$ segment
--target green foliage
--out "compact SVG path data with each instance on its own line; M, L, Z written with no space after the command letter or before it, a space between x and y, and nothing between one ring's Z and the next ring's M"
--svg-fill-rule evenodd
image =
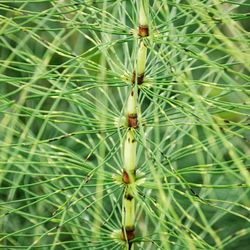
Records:
M0 249L123 249L123 243L115 238L115 232L121 228L123 186L119 180L122 174L123 162L122 148L126 129L124 116L137 54L138 0L88 1L5 0L0 2L0 120ZM250 237L249 216L249 191L250 181L249 168L250 142L249 123L250 106L249 95L250 48L249 21L250 3L246 0L147 0L150 20L150 36L146 40L148 51L145 81L140 87L139 100L139 129L135 132L138 143L137 152L136 236L134 240L136 249L248 249Z

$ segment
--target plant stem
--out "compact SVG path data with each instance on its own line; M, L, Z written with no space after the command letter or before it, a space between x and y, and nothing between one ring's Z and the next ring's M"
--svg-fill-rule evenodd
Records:
M126 114L127 120L128 129L126 133L124 145L124 162L123 181L125 185L125 189L123 198L122 231L122 239L126 241L126 245L125 249L130 250L134 247L132 241L135 237L135 206L136 176L136 146L137 144L135 136L135 129L137 129L139 125L138 122L137 106L138 86L142 84L144 80L147 52L147 48L144 42L143 37L149 36L148 22L145 11L145 6L143 0L141 0L140 3L138 36L139 36L139 45L137 57L136 68L133 73L132 80L132 89L128 98Z

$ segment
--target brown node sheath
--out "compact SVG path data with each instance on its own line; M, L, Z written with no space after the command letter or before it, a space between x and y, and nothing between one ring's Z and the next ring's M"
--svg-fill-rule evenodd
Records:
M143 74L137 75L137 84L140 85L143 83L144 79L144 72ZM136 73L134 70L132 78L132 83L135 84L136 80Z
M122 240L124 241L128 240L129 241L134 239L135 237L135 228L133 227L126 227L124 231L124 227L122 227Z
M128 127L131 127L135 129L138 128L138 123L137 114L129 114L128 117Z
M126 170L123 170L122 178L124 183L127 184L131 183L130 182L129 175ZM136 173L136 170L134 170L133 173L134 177Z
M134 197L134 196L128 193L128 194L125 195L125 199L129 201L131 201Z
M123 171L123 175L122 178L123 176L123 181L125 184L129 184L130 182L128 173L124 170Z
M149 36L149 30L148 26L139 25L141 26L139 26L138 35L141 37L145 37Z

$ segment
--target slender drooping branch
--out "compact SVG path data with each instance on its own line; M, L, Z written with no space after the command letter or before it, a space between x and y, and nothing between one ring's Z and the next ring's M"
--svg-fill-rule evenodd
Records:
M145 11L145 1L141 0L140 2L139 21L138 35L139 39L139 43L136 63L136 67L133 73L132 80L132 86L130 94L128 98L126 113L127 120L127 124L128 128L126 133L124 145L124 163L123 178L123 182L125 186L123 200L122 229L122 238L126 243L125 249L129 250L133 249L133 243L132 241L135 237L135 203L136 181L136 146L137 144L135 134L135 130L139 127L138 120L138 116L137 112L138 108L138 104L137 100L138 94L138 85L143 84L145 72L146 59L147 55L147 48L145 42L143 38L149 35L148 20Z

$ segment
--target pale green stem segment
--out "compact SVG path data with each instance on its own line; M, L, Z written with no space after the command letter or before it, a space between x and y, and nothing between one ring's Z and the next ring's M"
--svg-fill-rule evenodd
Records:
M133 129L129 129L129 130L127 133L124 145L124 168L128 173L129 174L135 171L136 163L136 144L135 137L134 133L135 133ZM129 183L133 182L132 181L131 179Z
M140 6L139 21L139 26L148 27L148 20L145 10L145 2L146 1L142 0L140 2Z
M139 28L138 35L142 37L145 37L149 35L148 19L147 14L145 10L146 4L146 0L141 0L140 3L140 7L139 24Z
M143 40L142 39L139 43L139 48L137 58L137 75L139 76L144 75L146 63L147 51L147 47L145 45Z
M136 110L137 102L137 96L135 95L134 88L133 88L128 98L127 107L127 111L126 109L127 116L136 115L137 113L137 108Z
M124 171L126 172L127 176L124 199L124 212L123 216L125 229L128 227L129 229L134 228L134 218L135 220L134 211L134 201L135 181L136 159L136 147L135 132L133 128L132 128L128 130L125 141L124 146Z

